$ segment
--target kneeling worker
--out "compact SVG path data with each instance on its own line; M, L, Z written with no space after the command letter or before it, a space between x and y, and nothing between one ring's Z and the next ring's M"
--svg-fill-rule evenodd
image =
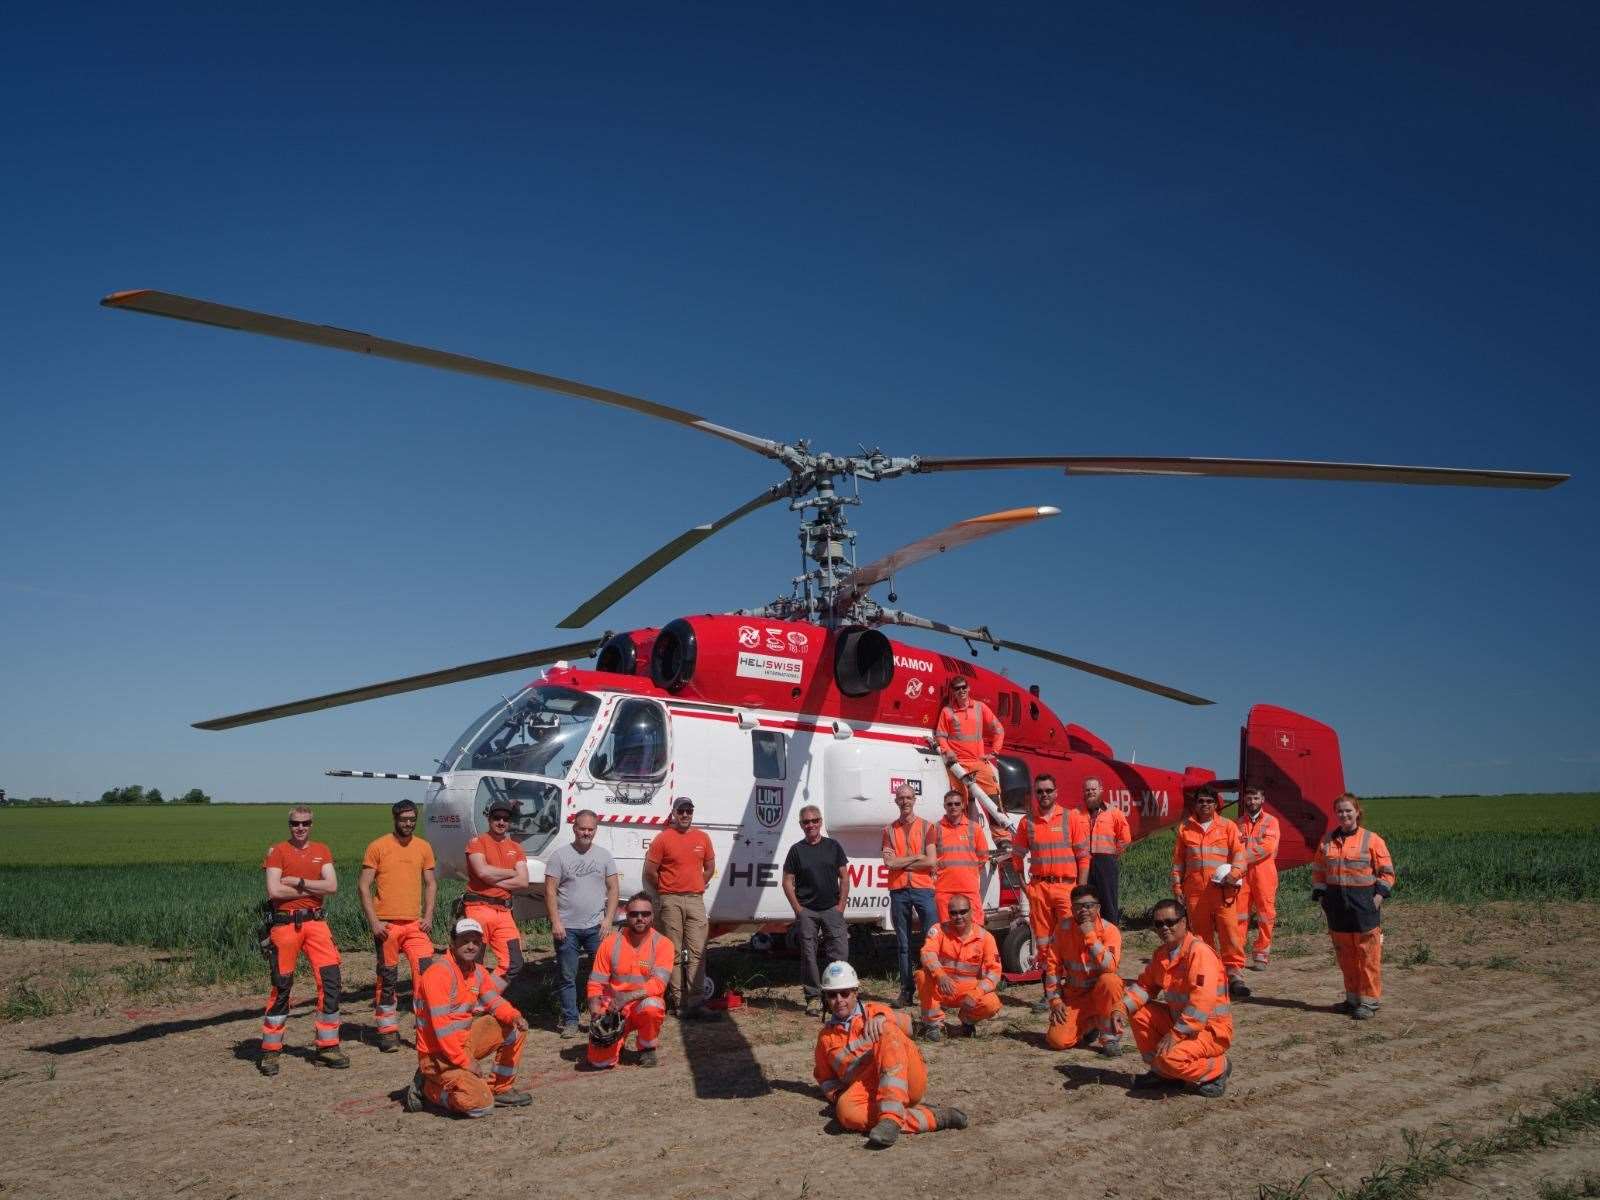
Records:
M630 897L624 908L625 927L604 937L597 949L586 992L591 1021L585 1069L602 1070L617 1066L628 1034L636 1032L640 1067L656 1067L658 1039L666 1017L665 997L676 959L676 950L670 938L652 928L655 912L651 897L643 890Z
M1199 1095L1221 1097L1232 1068L1226 1054L1232 1040L1233 1027L1226 975L1220 959L1210 946L1189 931L1184 903L1170 898L1157 903L1151 913L1161 944L1135 983L1127 985L1123 1003L1137 1047L1151 1070L1133 1084L1137 1088L1161 1087L1170 1081L1192 1085Z
M892 1145L901 1134L966 1128L969 1122L961 1108L921 1105L926 1085L926 1067L908 1033L909 1018L880 1003L860 1000L858 974L848 962L834 961L822 971L821 986L826 1017L816 1043L814 1075L842 1128L854 1132L868 1132L868 1144L878 1148Z
M528 1026L526 1018L500 994L498 980L481 965L484 949L484 931L476 920L464 917L455 923L448 954L436 957L417 983L414 1004L419 1069L403 1101L407 1111L421 1111L424 1101L468 1117L486 1116L496 1106L523 1106L531 1103L531 1094L515 1090L515 1078ZM496 1056L491 1083L479 1074L476 1062L492 1053Z
M1120 929L1103 918L1095 887L1082 884L1071 891L1071 918L1061 921L1044 954L1044 992L1050 1016L1046 1039L1051 1049L1067 1050L1098 1034L1100 1053L1109 1057L1121 1052L1117 1026L1125 989L1118 972L1121 949Z
M928 930L921 952L922 970L915 975L926 1040L937 1041L944 1037L944 1003L956 1006L964 1035L973 1035L977 1022L996 1016L1002 1006L997 991L1001 975L1001 961L994 937L974 921L971 897L963 893L951 897L947 910L948 918Z

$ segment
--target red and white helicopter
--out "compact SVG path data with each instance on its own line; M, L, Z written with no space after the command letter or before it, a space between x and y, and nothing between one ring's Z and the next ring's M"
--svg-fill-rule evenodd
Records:
M426 829L445 873L462 873L465 841L484 829L487 803L509 797L521 813L512 830L530 856L530 889L518 902L519 918L542 912L543 859L579 808L599 814L599 840L618 860L624 894L640 886L643 855L678 794L695 798L697 823L713 839L720 868L707 895L711 920L718 929L781 927L792 918L781 890L780 864L799 832L794 813L803 803L821 806L827 830L851 856L851 922L888 928L887 873L880 860L881 829L897 815L891 795L902 780L920 789L922 815L936 821L949 776L931 736L950 681L960 675L1006 726L999 807L972 784L973 811L1004 827L1028 804L1034 775L1052 772L1069 803L1081 803L1081 780L1097 777L1139 838L1180 819L1184 784L1216 777L1200 767L1178 771L1122 761L1102 738L1054 713L1038 692L967 660L891 639L884 626L920 629L1025 654L1194 706L1211 702L1181 690L1063 654L882 606L869 593L921 558L1056 514L1052 507L1017 509L963 521L861 567L844 510L860 501L855 484L934 472L1050 468L1072 475L1101 474L1293 479L1549 489L1566 474L1258 459L1052 456L979 457L835 455L738 431L670 406L560 378L419 346L161 292L141 290L110 294L103 305L501 380L619 407L688 427L779 462L788 476L715 521L694 526L629 569L559 623L580 629L677 557L754 510L783 500L800 515L800 540L809 566L789 595L753 610L680 617L661 626L613 633L199 722L197 729L221 730L441 685L543 667L542 675L474 721L445 754L437 775L332 770L331 775L426 781ZM1237 777L1261 785L1284 827L1279 866L1308 862L1344 786L1337 734L1326 725L1286 709L1257 704L1241 729ZM1008 971L1028 969L1032 939L997 864L984 879L988 923L1000 934Z

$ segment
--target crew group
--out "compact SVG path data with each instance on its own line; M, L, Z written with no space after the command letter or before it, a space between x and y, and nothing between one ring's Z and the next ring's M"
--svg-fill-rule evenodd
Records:
M1151 914L1161 945L1133 983L1122 981L1116 870L1130 830L1094 778L1083 783L1084 811L1059 804L1055 778L1043 773L1009 847L1010 862L1020 873L1026 860L1025 904L1043 972L1048 1045L1056 1051L1085 1046L1114 1057L1129 1033L1149 1069L1135 1088L1187 1086L1203 1096L1220 1096L1230 1075L1231 999L1250 994L1243 977L1250 917L1258 935L1247 961L1258 971L1268 966L1275 909L1278 828L1259 787L1245 786L1238 823L1220 815L1217 792L1203 784L1185 792L1186 812L1173 849L1172 898L1157 902ZM969 1034L999 1011L1000 954L984 924L978 874L991 853L985 826L969 817L965 794L952 786L939 823L915 816L916 791L903 785L894 796L901 815L882 832L901 976L900 1009L915 1005L918 1019L862 997L856 973L845 959L848 874L843 847L822 834L821 811L809 805L798 814L803 834L784 863L783 888L796 917L809 1010L824 1017L815 1053L815 1075L840 1124L883 1147L904 1133L966 1127L962 1110L922 1105L927 1073L913 1040ZM515 1083L528 1023L502 993L524 964L510 896L528 884L525 854L508 832L515 809L507 802L490 804L490 831L467 844L467 892L446 953L435 955L430 936L437 885L432 849L415 834L417 806L403 800L393 807L393 832L368 845L359 879L360 900L377 952L375 1019L378 1049L399 1051L397 972L403 954L412 970L418 1065L405 1104L474 1116L532 1101ZM589 1039L579 1070L615 1068L632 1033L640 1066L656 1066L659 1036L670 1009L687 1019L705 1018L703 953L708 926L703 894L716 869L711 840L693 825L693 800L678 797L669 827L652 840L643 871L646 889L628 898L618 931L619 875L611 853L594 845L597 817L587 809L574 815L572 842L549 855L544 892L561 974L561 1037L576 1034L579 954L594 954L586 991ZM263 866L272 907L272 987L262 1026L260 1071L277 1075L295 963L304 951L318 983L315 1060L333 1068L350 1065L339 1045L340 962L321 907L338 885L329 848L311 840L312 813L303 807L290 812L290 838L270 848ZM1383 838L1362 827L1360 801L1346 794L1313 863L1313 892L1323 907L1346 987L1341 1009L1360 1021L1374 1016L1381 1000L1381 906L1396 877ZM938 730L941 745L990 792L1000 724L957 683ZM925 933L914 954L912 913Z

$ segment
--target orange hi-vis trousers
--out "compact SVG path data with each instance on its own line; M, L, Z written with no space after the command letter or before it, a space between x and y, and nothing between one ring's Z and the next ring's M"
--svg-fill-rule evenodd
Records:
M1374 929L1366 932L1330 932L1338 962L1343 976L1346 1000L1352 1004L1364 1004L1375 1007L1381 1002L1382 993L1381 976L1382 929Z
M657 1048L661 1031L666 1019L665 1001L661 996L647 996L630 1002L621 1009L625 1023L623 1036L610 1046L601 1047L589 1042L586 1055L590 1064L598 1068L611 1068L617 1065L629 1033L636 1033L638 1051L653 1050Z
M1041 882L1027 883L1024 890L1029 904L1029 918L1036 961L1041 961L1046 948L1050 945L1058 924L1071 918L1071 893L1076 883ZM980 909L975 907L973 912L978 913Z
M399 956L403 954L410 965L413 988L435 952L431 939L417 920L387 920L385 938L373 938L377 961L374 1006L376 1030L379 1035L398 1034L398 1012L397 1001Z
M494 1095L512 1090L526 1035L515 1027L505 1029L494 1017L483 1015L474 1020L467 1037L467 1051L474 1063L492 1053L495 1057L491 1083L474 1070L463 1069L427 1055L419 1055L419 1071L424 1080L423 1093L431 1103L469 1117L485 1116L494 1109Z
M914 975L922 1018L925 1023L932 1025L942 1024L946 1018L942 1003L950 1003L956 1010L961 1021L971 1024L993 1017L1001 1010L1001 1000L995 991L979 992L980 981L975 979L956 979L954 997L941 997L934 974L926 970L919 970Z
M1253 865L1248 869L1237 902L1241 948L1245 946L1249 922L1253 914L1256 924L1256 939L1251 956L1254 961L1265 964L1269 959L1276 914L1276 896L1278 888L1278 874L1275 862L1269 861Z
M317 1009L315 1019L315 1043L318 1049L336 1048L339 1044L341 975L339 954L324 920L307 920L297 927L292 924L274 924L269 935L275 950L271 973L271 988L263 1020L260 1050L264 1053L282 1052L295 969L300 954L304 953L312 966L317 986Z
M1188 913L1188 925L1193 934L1217 950L1224 967L1231 975L1245 966L1244 944L1237 912L1238 889L1207 883L1200 891L1185 887L1183 899Z
M509 908L493 905L468 902L463 908L464 917L478 921L483 927L486 948L494 954L495 964L491 971L498 977L502 987L522 970L524 964L520 932Z
M1113 972L1097 976L1094 985L1088 989L1063 988L1060 995L1066 1006L1066 1020L1049 1024L1045 1037L1050 1048L1058 1051L1072 1048L1093 1029L1105 1036L1116 1036L1114 1016L1121 1008L1125 989L1123 980Z
M1165 1050L1160 1049L1162 1041L1173 1031L1171 1012L1162 1004L1149 1004L1138 1009L1129 1020L1133 1038L1146 1064L1162 1076L1192 1084L1206 1083L1221 1076L1227 1068L1226 1048L1207 1027L1192 1037L1183 1038L1175 1037Z
M881 1119L891 1119L906 1133L930 1132L939 1128L932 1109L920 1103L926 1089L926 1068L914 1044L898 1025L889 1024L883 1029L872 1048L863 1053L860 1072L835 1098L835 1118L844 1129L858 1133L868 1131Z

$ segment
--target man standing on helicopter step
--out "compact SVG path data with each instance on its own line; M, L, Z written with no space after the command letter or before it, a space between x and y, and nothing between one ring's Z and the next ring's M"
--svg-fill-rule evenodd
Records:
M398 1022L398 960L403 953L410 965L413 993L434 952L431 934L437 887L434 852L428 842L415 835L419 807L405 798L391 806L393 833L374 840L366 849L357 883L362 910L373 936L376 959L374 1002L378 1049L388 1054L400 1049Z
M983 701L971 699L969 681L959 676L950 683L950 702L941 709L935 729L935 739L941 753L948 755L974 775L979 787L999 805L1000 791L996 760L1004 745L1004 728L992 711ZM966 795L966 784L951 771L951 786Z
M486 944L495 957L499 988L503 989L523 970L524 962L519 931L512 913L511 892L528 887L526 856L520 844L508 834L518 806L512 801L501 798L492 800L485 811L489 821L489 833L475 836L466 846L467 886L463 899L463 916L479 924Z

